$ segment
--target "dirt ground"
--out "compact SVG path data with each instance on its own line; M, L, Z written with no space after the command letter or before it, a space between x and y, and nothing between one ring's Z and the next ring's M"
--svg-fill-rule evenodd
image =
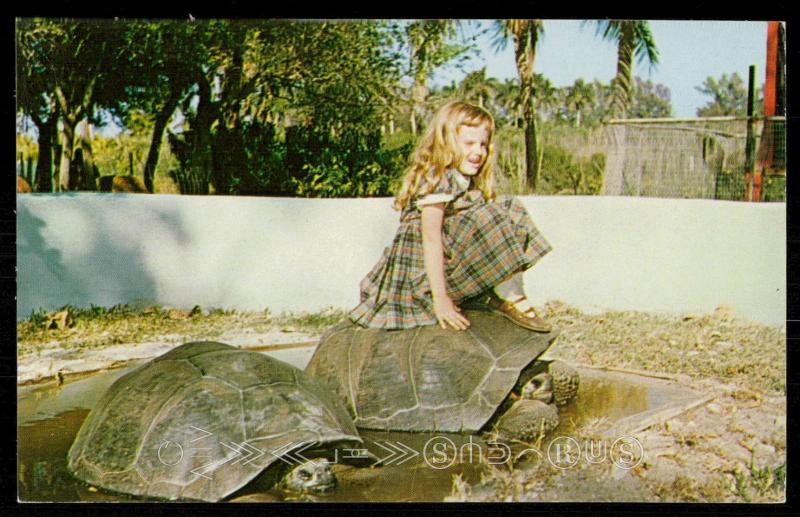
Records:
M625 470L608 463L579 462L576 468L561 470L542 460L499 467L487 466L481 482L470 486L456 477L448 501L582 501L785 502L786 428L786 328L762 325L737 317L730 308L718 307L713 313L669 316L630 311L587 314L559 302L550 302L539 311L562 332L545 356L579 364L666 373L677 377L688 386L711 397L706 403L633 434L642 446L643 455L637 467ZM345 314L335 309L313 314L277 315L196 308L192 311L153 307L118 306L113 308L67 309L69 318L39 311L18 324L18 383L34 382L75 372L106 368L133 358L153 357L183 342L210 339L248 347L313 341ZM592 439L602 434L605 422L593 422L575 431L577 439Z
M711 314L689 314L677 317L634 312L608 312L589 316L561 303L549 303L542 312L563 332L546 356L584 364L674 374L689 387L711 397L706 403L631 435L642 444L642 460L634 469L621 469L609 462L579 461L573 469L558 469L545 460L502 468L487 468L480 483L471 487L456 479L449 501L524 501L785 502L785 484L787 423L786 416L786 329L761 325L737 317L729 307L719 307ZM575 431L577 441L602 440L603 422L595 422Z

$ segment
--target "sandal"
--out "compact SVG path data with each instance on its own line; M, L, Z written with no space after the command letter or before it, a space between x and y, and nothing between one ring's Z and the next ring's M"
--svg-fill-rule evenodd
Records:
M547 333L552 331L552 327L535 313L534 309L530 308L523 312L516 308L516 304L527 298L523 296L512 302L500 299L496 294L492 293L487 301L487 305L492 309L492 311L503 316L522 327L533 331Z

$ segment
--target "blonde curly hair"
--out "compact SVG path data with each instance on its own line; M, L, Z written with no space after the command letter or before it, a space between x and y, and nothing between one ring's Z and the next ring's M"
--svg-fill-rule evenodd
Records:
M446 170L461 163L463 159L457 142L458 130L463 125L474 127L485 126L489 133L489 140L487 144L487 156L481 168L474 177L474 184L486 200L492 200L495 196L493 185L493 167L494 147L492 141L495 125L492 115L483 108L461 101L451 101L442 106L432 118L428 127L418 144L413 156L411 165L405 174L403 181L394 201L394 208L402 211L416 194L427 195L438 184ZM424 180L429 186L427 192L419 192Z

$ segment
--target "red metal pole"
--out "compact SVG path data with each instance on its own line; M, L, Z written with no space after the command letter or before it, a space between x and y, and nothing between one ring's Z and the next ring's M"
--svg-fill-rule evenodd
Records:
M778 89L777 81L778 63L778 40L779 22L771 20L768 24L766 51L766 73L764 91L764 117L762 129L761 146L764 152L759 152L761 158L752 172L752 201L760 201L763 175L773 162L774 144L771 123L767 118L776 115L776 105Z
M778 44L778 38L779 22L773 21L768 22L767 44L766 67L766 73L764 93L764 117L776 116L777 80Z

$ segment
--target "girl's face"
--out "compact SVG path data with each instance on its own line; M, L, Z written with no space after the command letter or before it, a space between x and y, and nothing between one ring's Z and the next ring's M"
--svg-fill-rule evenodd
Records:
M463 158L461 162L457 167L460 172L468 176L474 176L479 172L487 157L488 153L488 146L490 135L489 130L485 125L475 126L462 125L458 127L456 141Z

